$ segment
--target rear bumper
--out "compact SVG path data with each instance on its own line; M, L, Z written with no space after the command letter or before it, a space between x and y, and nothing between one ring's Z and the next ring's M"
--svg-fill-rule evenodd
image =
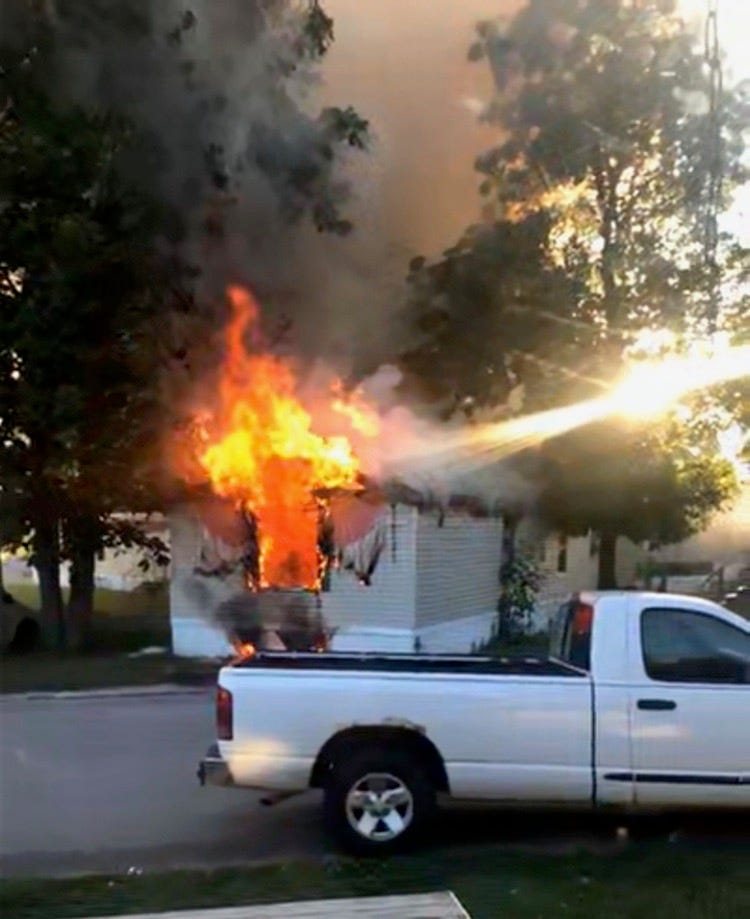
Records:
M234 785L234 781L228 766L222 757L217 744L213 743L209 748L198 766L197 775L201 786L208 784L216 786L225 787Z

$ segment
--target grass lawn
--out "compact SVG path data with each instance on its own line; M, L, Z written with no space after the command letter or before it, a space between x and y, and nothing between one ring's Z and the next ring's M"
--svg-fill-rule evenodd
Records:
M162 656L130 658L123 654L56 654L52 652L14 656L9 654L0 658L0 693L48 692L151 685L170 683L193 685L214 685L218 664L214 662Z
M95 610L98 615L123 617L131 615L157 617L168 617L168 585L164 585L143 587L130 591L123 591L104 588L97 588L95 592ZM6 588L17 601L35 610L39 609L40 604L38 586L33 583L6 583ZM67 600L67 589L64 589L64 596Z
M12 692L51 691L149 685L158 683L190 681L208 672L213 676L216 670L215 666L162 656L129 658L127 654L149 646L170 647L170 633L167 585L156 587L144 587L128 592L98 588L95 594L95 610L91 633L92 652L79 654L48 652L43 651L21 655L4 655L0 660L0 692ZM35 610L39 608L39 596L36 584L13 584L6 587L18 602Z
M664 843L650 847L634 846L615 856L584 854L565 856L532 855L489 846L411 856L383 862L330 859L323 862L292 862L252 868L146 874L140 876L88 877L66 880L6 880L0 887L0 915L21 919L68 919L78 917L333 897L364 896L452 889L474 919L547 919L599 919L644 919L666 916L682 919L731 919L750 915L750 859L747 849L687 849Z
M3 655L0 659L0 692L56 691L150 685L162 683L213 683L218 664L163 655L132 658L127 655L149 646L170 647L171 641L166 590L158 591L137 590L132 592L97 590L95 598L95 613L92 625L92 651L85 653L36 652L22 655ZM33 608L38 605L38 593L34 585L12 585L11 592L17 600Z
M47 652L0 656L0 693L48 692L151 685L166 683L197 685L214 685L218 662L161 655L130 658L126 652L152 644L169 645L168 626L164 625L164 634L160 633L161 623L134 617L126 618L114 616L97 625L97 647L105 650L83 654ZM542 649L534 646L524 647L498 645L489 652L498 654L543 653Z

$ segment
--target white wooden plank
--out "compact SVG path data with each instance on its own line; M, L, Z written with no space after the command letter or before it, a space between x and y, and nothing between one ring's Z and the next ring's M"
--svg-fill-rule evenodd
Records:
M238 906L215 909L205 909L131 915L126 919L322 919L334 916L338 919L471 919L452 892L438 892L425 894L381 897L317 900L254 906ZM100 917L100 919L117 919L117 917Z

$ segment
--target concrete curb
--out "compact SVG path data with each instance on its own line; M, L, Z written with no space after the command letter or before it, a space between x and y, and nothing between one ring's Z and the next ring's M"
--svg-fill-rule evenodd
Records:
M470 919L470 915L451 891L437 893L355 898L342 898L281 903L256 906L240 906L130 915L127 919L328 919L332 916L342 919ZM114 915L97 919L117 919Z
M87 690L50 691L43 691L24 693L8 693L0 695L0 699L36 701L63 700L79 700L103 698L142 698L181 695L208 695L212 690L213 686L186 686L178 684L155 684L150 686L131 686L104 688Z

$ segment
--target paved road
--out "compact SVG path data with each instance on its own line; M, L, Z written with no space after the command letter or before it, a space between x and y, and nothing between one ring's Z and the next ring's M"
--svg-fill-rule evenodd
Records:
M318 824L317 800L311 795L271 809L260 807L257 794L240 790L199 787L195 773L198 760L213 738L212 695L205 693L141 697L114 697L47 699L0 698L0 727L2 734L0 758L0 871L4 874L53 874L84 871L127 871L131 866L151 869L168 866L217 864L323 852L324 843Z
M0 875L48 875L99 871L118 874L132 868L148 871L174 867L197 867L303 856L322 856L330 850L320 828L318 799L314 792L269 809L260 806L258 794L241 790L200 788L195 775L197 760L213 739L213 701L210 693L198 692L158 696L42 698L0 697ZM434 844L452 847L489 841L545 851L564 851L584 845L600 850L619 845L583 818L513 817L502 812L462 810L445 816ZM746 826L739 836L730 828L732 844L749 845Z

